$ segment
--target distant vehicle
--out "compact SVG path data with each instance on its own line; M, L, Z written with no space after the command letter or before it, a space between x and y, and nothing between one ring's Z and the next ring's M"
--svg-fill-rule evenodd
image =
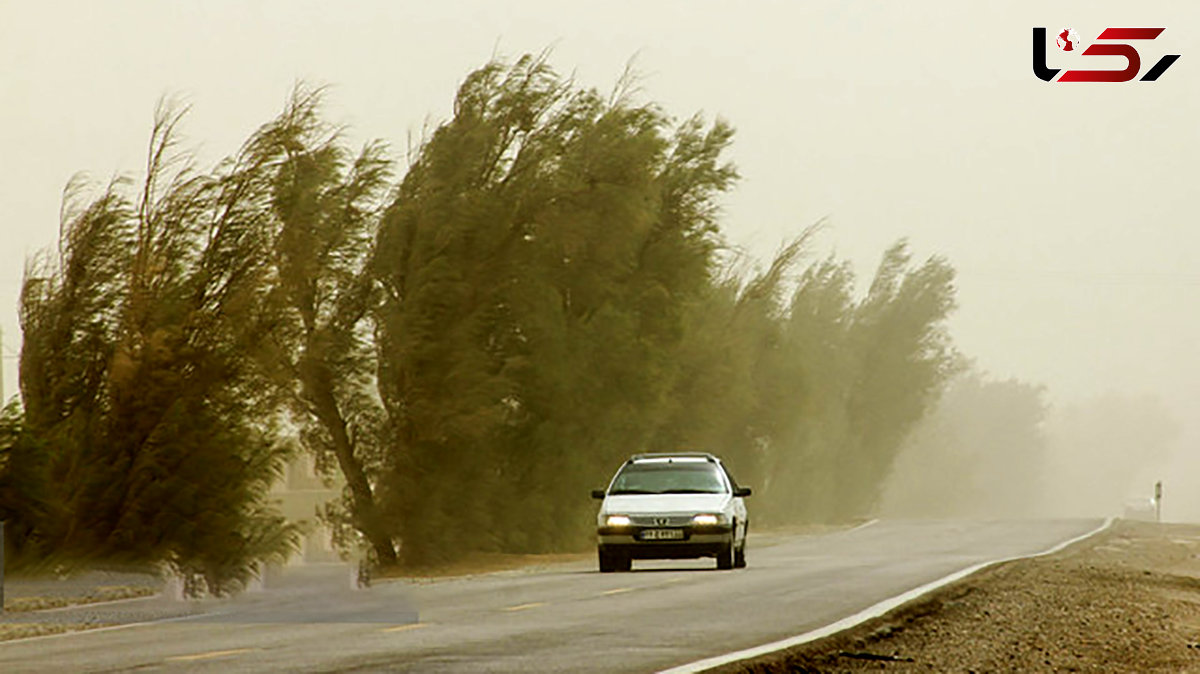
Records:
M1138 498L1131 499L1125 502L1124 507L1123 518L1128 520L1149 521L1156 521L1157 517L1157 501L1152 497Z
M714 557L719 570L746 566L745 547L749 521L743 498L752 495L749 488L739 487L716 455L705 453L676 453L672 454L642 454L631 457L617 472L607 490L593 490L592 497L603 501L597 519L599 571L603 572L630 571L632 559L668 559Z

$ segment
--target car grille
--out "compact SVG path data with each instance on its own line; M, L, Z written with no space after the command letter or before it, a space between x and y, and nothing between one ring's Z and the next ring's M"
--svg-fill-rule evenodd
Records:
M638 526L659 527L672 527L685 526L691 523L692 519L692 515L666 514L659 514L655 515L635 515L631 516L631 523Z

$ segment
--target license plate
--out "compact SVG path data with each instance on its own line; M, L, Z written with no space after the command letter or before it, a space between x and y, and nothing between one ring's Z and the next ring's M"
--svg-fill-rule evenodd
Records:
M684 538L684 532L680 529L652 529L643 531L641 535L641 540L676 540Z

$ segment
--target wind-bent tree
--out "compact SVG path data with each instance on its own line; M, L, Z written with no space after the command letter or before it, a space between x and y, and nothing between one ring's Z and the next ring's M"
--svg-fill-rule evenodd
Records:
M729 259L724 270L714 275L702 298L687 309L685 338L675 353L678 373L670 396L673 402L656 442L667 447L702 449L722 454L740 481L755 485L761 493L774 472L773 450L780 432L796 416L799 379L795 370L787 370L786 353L782 342L787 308L783 300L792 284L793 268L797 265L819 226L812 226L784 245L764 270L750 274L739 268L748 261L740 254Z
M23 408L0 417L0 514L19 523L23 549L32 555L83 555L170 562L186 572L204 572L217 592L237 585L255 561L286 553L296 534L267 506L267 491L296 432L324 471L344 477L343 499L324 514L341 531L357 530L380 564L428 564L473 551L540 552L587 545L594 511L585 494L635 451L707 450L725 456L741 480L758 488L756 512L770 519L845 520L871 511L897 451L955 368L943 321L954 306L953 270L939 257L915 267L903 242L888 250L865 296L857 299L849 266L832 258L798 269L813 229L785 245L764 271L748 273L731 264L720 235L718 201L738 177L724 157L734 134L728 124L693 118L677 123L656 106L632 101L628 79L608 98L557 76L541 58L527 56L510 65L492 62L470 74L459 88L452 116L417 148L398 187L379 143L353 153L319 116L319 92L297 90L281 115L256 131L237 156L207 173L196 172L173 144L180 114L159 114L144 182L116 181L89 201L75 188L66 196L59 249L29 267L21 301Z
M23 411L18 401L14 400L0 410L0 521L4 522L4 545L10 567L28 560L44 558L45 548L37 539L38 527L47 520L55 516L53 503L48 496L47 473L45 466L46 450L29 431L25 424Z
M954 271L942 257L935 257L913 269L906 242L900 241L886 251L866 296L855 310L847 341L860 354L846 380L853 382L847 401L848 439L837 459L834 517L849 517L875 508L880 494L880 489L910 429L934 406L944 385L961 364L953 350L944 322L954 307Z
M246 148L254 162L270 167L273 250L277 275L274 297L286 319L272 335L278 347L274 364L280 386L290 398L305 446L317 456L318 466L344 476L346 493L341 508L327 513L334 527L344 520L364 535L380 564L395 565L394 526L383 519L373 489L387 457L380 443L383 415L375 390L375 353L372 340L371 307L376 294L365 272L376 232L378 211L389 185L390 167L379 144L368 145L356 157L342 145L337 134L319 119L320 92L297 89L281 116L259 129Z
M441 126L420 150L381 226L373 269L386 292L379 318L380 388L394 431L391 511L402 529L404 559L418 563L467 549L544 550L585 540L590 503L579 498L622 458L647 447L673 379L670 351L681 339L683 306L701 293L708 281L716 229L714 197L731 185L736 173L719 159L732 134L727 126L690 120L672 131L668 119L653 106L635 106L619 93L609 100L559 79L541 59L526 57L510 67L494 62L470 75L459 90L453 119Z
M283 457L277 441L275 403L259 366L258 350L278 322L269 300L269 182L261 164L245 153L210 174L196 173L175 146L175 131L183 113L160 110L155 122L145 179L134 192L129 181L116 181L90 202L75 189L66 196L59 250L28 269L22 296L21 385L28 429L45 446L46 486L55 515L39 520L34 536L45 551L67 556L170 562L186 573L203 573L212 591L221 592L247 579L253 562L285 554L294 544L294 533L268 505L265 492L280 473Z
M859 355L849 338L855 312L854 277L849 264L830 257L812 264L801 274L788 302L780 340L781 363L777 372L796 386L789 404L790 418L781 422L762 475L763 487L760 504L773 519L784 521L796 520L823 521L831 516L831 504L840 499L838 465L840 453L846 450L851 421L847 405L850 392L855 383L852 373Z
M687 340L677 354L680 374L671 397L676 403L664 429L663 439L681 438L686 445L720 451L738 471L740 480L757 485L756 512L761 521L832 521L867 515L875 507L883 480L912 425L924 415L955 368L943 322L953 306L952 270L938 257L913 270L903 241L889 250L867 296L855 302L853 277L848 264L831 258L809 265L796 279L791 272L816 228L811 228L780 251L770 266L757 275L732 274L714 285L688 321Z

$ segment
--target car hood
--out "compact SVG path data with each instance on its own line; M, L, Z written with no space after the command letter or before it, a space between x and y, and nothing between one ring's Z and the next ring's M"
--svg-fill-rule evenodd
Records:
M605 498L602 513L638 514L643 513L702 512L722 512L727 506L732 498L729 493L723 494L701 494L611 495Z

